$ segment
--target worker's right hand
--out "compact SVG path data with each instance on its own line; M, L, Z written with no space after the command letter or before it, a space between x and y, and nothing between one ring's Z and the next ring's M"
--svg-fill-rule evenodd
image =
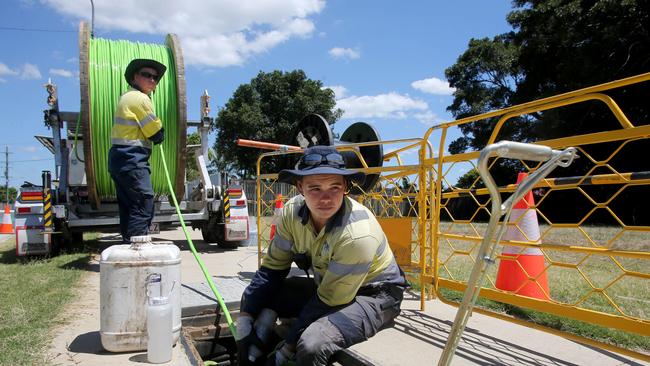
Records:
M254 320L253 317L247 314L245 315L240 314L236 321L236 333L237 333L235 338L237 346L237 357L239 366L245 365L249 365L251 363L248 359L248 351L250 347L251 343L251 336L253 329Z
M156 146L164 141L164 128L161 128L159 131L150 137L149 138Z

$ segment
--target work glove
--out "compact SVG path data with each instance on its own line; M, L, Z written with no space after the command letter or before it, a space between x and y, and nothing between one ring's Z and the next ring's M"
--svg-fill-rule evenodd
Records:
M236 321L236 333L237 333L235 338L237 347L237 354L238 364L241 366L248 365L252 365L248 359L248 351L250 347L251 343L251 336L253 332L253 328L254 320L252 316L246 315L240 315Z
M150 137L149 136L149 140L153 142L155 146L163 142L164 140L164 128L161 128L159 131Z
M283 341L277 346L275 351L271 354L268 361L266 365L269 366L290 366L295 365L295 352L291 350L289 346Z

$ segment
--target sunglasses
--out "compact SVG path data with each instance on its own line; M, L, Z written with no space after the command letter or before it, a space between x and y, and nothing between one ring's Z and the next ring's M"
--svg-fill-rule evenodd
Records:
M314 154L309 154L302 157L299 162L299 165L304 167L307 166L317 166L322 163L333 164L343 167L345 166L345 162L341 154L337 153L332 153L324 155L313 153Z
M150 73L146 71L140 71L138 74L143 77L147 79L152 79L157 82L157 80L158 82L160 77L159 75Z

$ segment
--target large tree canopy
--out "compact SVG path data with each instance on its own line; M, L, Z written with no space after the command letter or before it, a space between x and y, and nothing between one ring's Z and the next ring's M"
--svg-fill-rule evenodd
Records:
M513 2L514 9L506 18L513 27L513 31L488 39L470 40L468 48L446 72L450 85L456 88L453 103L447 108L457 119L545 97L650 71L650 3L645 0L536 0L530 1L518 0ZM500 137L524 141L612 129L618 127L602 108L594 103L560 113L554 111L527 116L507 124ZM490 134L494 120L462 126L463 136L452 143L449 150L453 153L482 148ZM621 99L626 113L640 123L648 123L648 108L641 93L629 93Z
M514 30L488 39L470 40L468 48L446 72L450 85L456 88L453 103L447 108L457 119L644 73L650 71L650 2L646 0L515 0L507 19ZM590 101L566 107L528 114L507 122L496 138L527 142L620 129L620 124L600 101ZM647 160L638 158L646 155L650 144L647 139L626 144L608 163L608 167L594 169L592 158L605 159L620 147L620 142L594 144L582 146L582 153L591 157L576 160L570 167L558 170L558 174L573 176L619 172L644 172L650 170ZM650 123L650 106L648 102L650 83L644 83L604 92L615 100L633 124L637 126ZM449 150L453 154L484 148L496 122L493 118L460 126L463 136L450 143ZM543 202L550 208L545 213L552 216L552 222L574 222L578 208L591 209L578 191L565 194L555 194ZM638 196L648 196L647 186L637 190L627 189L616 197L618 217L633 225L650 222L650 217L638 203ZM502 158L490 170L499 185L513 183L522 166L514 161ZM620 186L591 186L590 194L597 202L606 202ZM463 188L475 187L476 171L471 171L459 179L456 185ZM589 217L590 223L616 223L604 209ZM468 201L458 200L455 208L460 212Z
M316 113L321 115L332 125L342 116L342 110L334 108L336 104L334 93L331 89L323 89L321 81L308 79L302 69L289 72L275 71L269 73L261 72L247 84L240 85L218 115L216 123L217 136L215 146L219 157L217 163L219 168L238 172L243 178L249 178L255 175L256 164L260 150L237 146L235 141L239 138L284 144L288 144L298 122L307 114Z

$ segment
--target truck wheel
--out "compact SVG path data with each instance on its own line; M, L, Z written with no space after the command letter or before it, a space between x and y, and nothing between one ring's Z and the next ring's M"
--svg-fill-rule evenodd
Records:
M53 246L52 255L59 255L61 251L70 252L79 252L83 251L84 247L83 240L83 232L72 231L71 232L66 223L55 221L55 230L60 234L53 235Z
M225 241L224 225L219 222L218 217L214 217L210 218L208 222L204 223L201 230L203 238L206 243L216 243L220 248L227 249L234 249L238 247L240 243L239 241Z
M83 232L72 232L71 235L71 243L70 247L74 252L78 252L83 251L84 247L83 236Z
M210 220L204 223L203 224L201 230L202 236L203 238L206 243L217 243L218 241L217 233L216 232L216 227L219 225L212 219L210 219Z

